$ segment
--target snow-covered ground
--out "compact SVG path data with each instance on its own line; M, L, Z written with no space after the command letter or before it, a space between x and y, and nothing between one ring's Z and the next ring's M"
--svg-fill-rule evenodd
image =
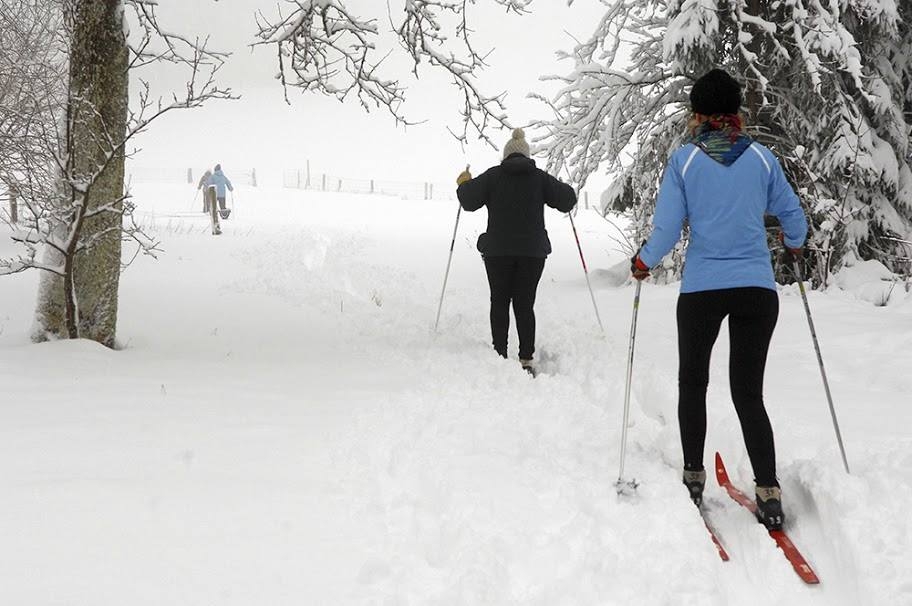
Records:
M214 238L189 186L151 184L135 188L142 218L166 249L159 261L141 257L122 277L118 352L87 342L28 343L37 274L0 279L0 603L14 605L262 605L341 604L414 605L726 605L731 604L912 605L912 436L912 296L897 284L886 307L872 304L886 292L875 269L858 265L830 291L809 296L853 474L844 473L799 292L794 286L781 289L781 313L767 371L766 398L776 437L789 533L821 578L819 587L804 586L761 527L710 480L707 506L732 560L721 562L680 482L674 314L677 286L643 285L625 475L641 483L634 497L616 495L632 285L618 282L615 230L592 211L576 216L606 334L600 335L568 220L555 212L547 216L555 251L547 264L537 303L540 378L532 379L513 361L500 360L488 347L487 286L474 242L484 225L485 213L462 214L439 333L432 331L456 212L456 203L248 188L237 192L235 213ZM727 338L723 329L713 362L706 463L720 450L736 483L749 490L752 478L727 387ZM12 250L4 237L0 255Z

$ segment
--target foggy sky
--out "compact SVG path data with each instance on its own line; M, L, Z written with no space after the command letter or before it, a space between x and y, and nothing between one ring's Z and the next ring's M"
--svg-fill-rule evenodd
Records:
M259 174L301 168L309 161L314 171L349 177L423 181L450 181L469 162L476 173L500 160L500 151L476 142L463 149L445 128L461 131L459 90L443 75L424 65L416 82L406 74L410 65L401 59L393 76L409 83L406 111L409 118L423 124L406 128L395 125L391 116L380 108L366 114L354 98L345 103L317 94L289 90L291 105L285 104L282 88L275 78L278 68L274 47L251 47L256 33L255 11L260 10L269 17L277 15L277 3L266 0L160 0L158 15L167 29L186 35L210 36L210 46L234 53L219 75L219 82L242 96L241 100L212 102L205 107L167 115L136 141L143 150L130 162L146 167L205 167L220 161L230 175L230 167L256 167ZM489 94L506 91L510 122L522 125L534 117L546 117L549 111L542 104L525 99L527 92L543 89L538 79L543 74L564 73L573 67L569 62L556 62L554 51L573 49L573 37L587 39L603 10L596 0L576 0L571 8L560 0L540 0L533 4L534 13L520 17L507 14L488 0L482 0L469 11L479 49L495 49L488 61L493 67L481 77ZM180 88L183 80L164 67L142 74L154 83L157 92ZM369 13L365 7L386 6L383 0L356 0L345 3L354 12ZM509 137L508 131L492 134L501 146ZM379 22L389 30L387 18ZM399 0L390 0L394 10Z

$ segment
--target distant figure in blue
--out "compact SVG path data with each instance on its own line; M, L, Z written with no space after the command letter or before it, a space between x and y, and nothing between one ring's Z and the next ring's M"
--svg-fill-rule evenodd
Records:
M214 186L216 189L216 196L218 203L219 212L222 219L227 219L231 211L226 208L226 189L233 192L233 187L229 179L224 175L220 164L216 164L209 180L209 186Z
M690 234L677 308L679 371L678 417L683 451L683 480L694 503L700 507L706 475L703 460L707 424L706 403L711 353L722 323L727 318L730 338L729 379L732 397L755 478L758 517L770 530L781 529L784 518L777 476L773 432L763 401L763 380L769 345L778 318L779 304L765 228L765 215L778 217L787 254L800 255L809 227L798 198L773 153L744 133L740 109L742 100L740 84L723 70L713 69L696 81L690 93L691 113L689 141L671 155L659 188L651 236L631 259L633 278L643 280L681 238L682 228L687 221Z

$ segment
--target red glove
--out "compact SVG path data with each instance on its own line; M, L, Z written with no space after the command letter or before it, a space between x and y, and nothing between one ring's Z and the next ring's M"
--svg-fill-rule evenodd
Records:
M631 258L631 273L633 278L640 281L649 277L650 275L650 268L640 259L639 252Z
M803 258L803 251L802 247L793 248L786 245L784 241L784 234L781 230L778 235L778 239L782 245L784 250L782 256L782 260L787 263L790 263L794 260Z

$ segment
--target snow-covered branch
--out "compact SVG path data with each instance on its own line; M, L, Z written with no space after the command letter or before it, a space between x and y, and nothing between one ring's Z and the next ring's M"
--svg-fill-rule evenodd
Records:
M634 213L634 230L644 230L652 213L657 185L669 153L683 142L688 114L687 89L693 80L712 67L724 67L744 82L749 133L778 152L788 173L816 223L811 246L817 250L815 282L823 282L849 250L860 258L876 258L895 271L908 274L912 268L895 243L912 235L912 174L909 137L912 126L912 3L875 0L847 3L796 0L780 3L744 0L723 3L712 0L605 0L606 12L589 39L563 55L574 63L568 74L549 77L562 86L552 98L538 97L555 115L536 124L543 133L536 141L547 150L551 170L566 170L578 188L596 171L607 171L616 180L603 199L607 207Z
M124 0L120 10L112 13L109 6L85 0L8 0L0 10L0 30L17 32L14 37L0 39L0 147L6 152L0 160L0 180L16 192L23 212L13 228L12 239L25 249L14 259L0 261L0 274L38 269L63 277L63 288L59 290L66 316L64 333L73 338L80 334L82 304L77 304L83 273L87 282L99 283L98 277L88 278L87 269L97 257L116 259L114 281L120 269L121 241L133 242L138 248L132 256L157 253L159 244L140 229L133 219L134 206L123 185L123 166L131 140L172 110L194 108L212 100L234 98L230 90L219 86L215 78L227 55L208 48L207 41L181 35L164 29L157 19L155 0ZM142 76L144 66L167 64L186 73L186 86L164 98L154 98ZM140 84L130 111L127 93L127 69L136 74ZM107 345L113 343L113 334L102 338ZM135 32L131 37L127 31L128 19Z
M259 30L256 45L275 46L279 69L277 76L287 93L289 88L318 92L343 100L354 96L366 111L377 108L385 110L400 124L413 124L403 106L406 96L406 86L401 80L387 75L395 66L386 67L385 63L393 63L397 45L412 62L412 72L416 79L423 64L448 74L460 92L463 129L454 136L464 141L471 134L486 140L489 127L503 128L507 123L504 94L487 94L479 84L478 74L487 67L485 59L488 53L477 50L472 42L468 0L403 0L400 13L387 4L385 17L389 24L389 32L382 28L383 12L379 8L368 18L351 13L344 0L285 0L274 18L260 12L257 17ZM528 12L533 0L489 0L509 13L520 15Z
M162 26L155 11L158 3L148 0L124 0L124 4L132 9L142 34L132 36L129 44L132 54L131 67L136 68L163 61L178 64L185 64L198 71L200 65L221 66L230 54L212 49L208 47L208 38L190 37L170 31Z

